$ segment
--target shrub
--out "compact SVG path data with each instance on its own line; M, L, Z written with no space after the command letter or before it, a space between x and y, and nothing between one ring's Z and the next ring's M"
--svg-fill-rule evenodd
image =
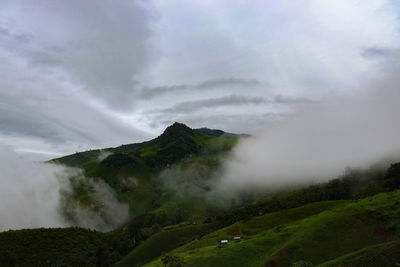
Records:
M175 256L165 255L161 260L165 267L179 267L183 266L184 262L183 262L182 258Z

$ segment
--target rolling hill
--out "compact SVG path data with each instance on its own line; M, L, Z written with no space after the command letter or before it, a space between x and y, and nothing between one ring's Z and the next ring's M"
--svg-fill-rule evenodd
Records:
M119 202L129 204L129 220L112 231L103 232L76 227L13 230L0 233L0 266L210 266L394 266L400 262L400 163L393 164L387 169L348 170L344 175L324 183L249 196L236 203L229 196L219 195L213 199L212 187L219 174L221 163L238 141L249 135L238 135L208 128L192 129L183 124L174 123L156 138L145 142L82 152L55 159L49 162L81 169L83 178L70 177L74 191L64 203L63 213L73 224L75 207L80 206L101 214L101 201L93 195L93 182L106 183ZM227 247L218 248L222 239L229 240ZM234 242L233 237L241 236L240 242Z
M301 207L257 216L244 220L192 241L170 252L171 256L181 258L185 266L290 266L295 263L303 261L322 266L393 266L400 261L399 239L400 229L400 191L395 191L356 201L352 200L345 201L341 200L312 203ZM229 245L225 248L217 248L221 239L229 239ZM160 258L144 266L163 266ZM119 266L128 266L129 255ZM233 241L233 236L241 236L242 240L238 242ZM382 253L389 256L383 258Z
M219 130L211 130L206 128L192 129L183 124L174 123L155 139L145 142L133 144L122 145L118 147L81 152L55 159L50 162L83 169L85 177L106 182L113 190L120 201L129 205L129 210L132 217L154 211L156 217L162 217L162 224L175 224L195 217L199 220L203 220L208 216L214 216L218 209L204 202L199 196L210 189L210 178L218 168L220 161L232 148L243 135L230 134ZM90 185L82 185L81 181L76 186L75 191L80 193L72 197L66 205L68 213L68 207L87 204L90 200ZM181 194L176 194L184 187L197 192L191 196L186 196L182 198Z

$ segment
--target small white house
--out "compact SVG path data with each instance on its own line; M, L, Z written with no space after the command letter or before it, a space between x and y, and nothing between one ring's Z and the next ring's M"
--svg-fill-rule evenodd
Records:
M228 245L228 240L221 240L220 243L219 247L227 247Z
M240 236L237 236L233 237L233 240L237 242L240 242L241 241L241 237Z

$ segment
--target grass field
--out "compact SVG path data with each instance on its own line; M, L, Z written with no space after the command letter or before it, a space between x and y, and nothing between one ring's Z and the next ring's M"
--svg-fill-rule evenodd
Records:
M324 263L318 266L322 267L341 266L345 267L350 266L354 267L377 266L400 266L400 240L392 241L376 245L369 246L360 250L350 253L330 261Z
M320 202L293 209L253 217L246 221L242 221L209 234L198 240L192 241L170 252L170 254L181 258L186 266L289 266L293 263L303 260L316 264L325 264L325 266L339 266L342 262L348 266L355 262L376 262L378 266L385 266L385 257L378 256L382 250L389 254L393 261L397 261L399 229L400 223L400 191L384 193L358 201L336 201ZM237 243L230 241L227 248L216 248L221 239L230 239L238 234L243 240ZM163 266L160 257L145 266Z
M122 261L114 266L140 266L149 261L160 256L162 254L172 250L179 246L184 244L194 239L198 239L205 234L217 229L217 225L212 223L208 224L194 225L186 225L174 227L167 229L163 230L159 233L155 234L141 244L125 257Z

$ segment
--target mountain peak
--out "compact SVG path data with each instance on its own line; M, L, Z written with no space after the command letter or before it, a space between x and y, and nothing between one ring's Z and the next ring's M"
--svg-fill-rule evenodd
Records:
M193 134L194 134L192 129L184 124L182 123L176 122L171 125L167 127L164 131L162 135L160 135L160 138L166 137L167 138L182 136L193 136Z
M184 129L191 129L191 128L184 124L179 122L174 122L174 123L166 128L166 130L169 129L173 128Z
M187 156L188 155L193 154L197 152L197 146L194 140L194 134L193 130L184 124L176 122L165 129L165 131L156 139L160 147L160 149L157 154L159 159L162 159L162 162L169 164L174 163Z

